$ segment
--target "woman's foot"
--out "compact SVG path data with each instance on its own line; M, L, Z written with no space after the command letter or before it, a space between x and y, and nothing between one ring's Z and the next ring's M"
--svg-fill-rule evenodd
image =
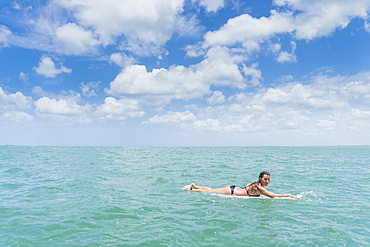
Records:
M187 185L182 188L182 190L186 190L189 191L195 188L195 184L193 182L191 185Z
M182 190L185 190L190 191L191 185L187 185L183 187Z

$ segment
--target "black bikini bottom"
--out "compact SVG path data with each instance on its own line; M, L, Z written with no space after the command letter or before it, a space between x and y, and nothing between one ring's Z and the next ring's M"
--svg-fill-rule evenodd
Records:
M230 187L231 193L232 196L234 194L234 190L236 186L235 185L231 185ZM258 197L261 195L250 195L248 191L247 192L248 196L251 197Z
M230 188L232 196L234 194L234 190L236 186L235 185L231 185Z

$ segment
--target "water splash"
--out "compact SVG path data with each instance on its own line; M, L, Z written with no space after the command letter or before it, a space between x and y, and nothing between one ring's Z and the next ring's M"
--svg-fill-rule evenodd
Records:
M296 196L298 197L302 200L314 202L320 202L320 203L325 199L326 199L324 195L321 193L316 192L312 191L308 191L310 192L302 192Z

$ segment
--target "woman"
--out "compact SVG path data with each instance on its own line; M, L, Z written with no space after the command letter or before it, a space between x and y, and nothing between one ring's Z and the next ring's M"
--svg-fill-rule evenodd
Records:
M200 192L207 192L224 194L228 194L240 196L258 197L262 194L268 197L274 198L277 197L289 197L299 199L301 199L296 196L287 194L275 194L268 191L265 187L269 185L270 181L270 174L265 171L260 173L258 181L251 183L247 185L243 188L232 185L223 188L213 189L209 187L197 186L193 183L182 188L182 189Z

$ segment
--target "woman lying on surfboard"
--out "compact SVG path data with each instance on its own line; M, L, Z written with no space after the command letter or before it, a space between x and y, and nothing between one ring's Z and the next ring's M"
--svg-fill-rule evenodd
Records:
M268 191L265 187L269 185L270 181L270 174L265 171L260 173L258 181L251 183L247 185L243 188L232 185L223 188L219 188L215 189L208 187L198 186L193 183L182 188L182 189L200 192L207 192L225 194L229 194L233 195L242 196L257 197L261 195L261 194L271 198L280 197L289 197L299 199L301 199L296 196L287 194L275 194Z

